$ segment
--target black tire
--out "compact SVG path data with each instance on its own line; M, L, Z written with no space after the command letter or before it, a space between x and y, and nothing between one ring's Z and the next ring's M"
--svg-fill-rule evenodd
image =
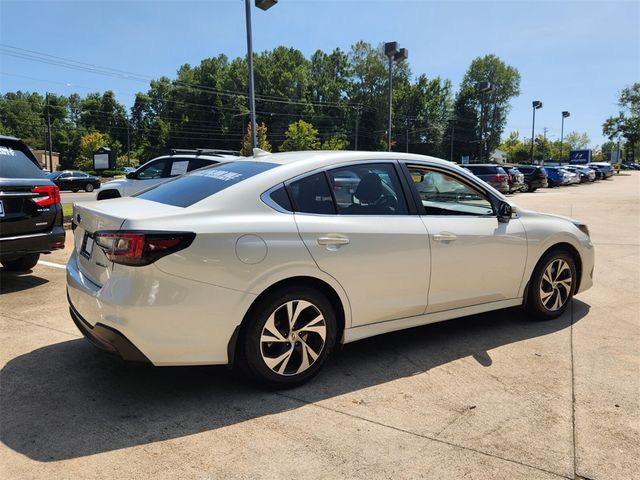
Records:
M115 198L120 198L120 193L115 190L104 190L100 192L99 191L97 198L97 200L105 200Z
M526 304L526 310L530 317L537 320L548 320L559 317L569 306L575 291L576 283L578 279L574 258L568 251L561 249L551 251L544 255L535 268L529 283ZM562 268L556 269L557 274L554 283L550 282L544 274L550 266L553 278L553 265L556 261L558 266L562 265L562 261L568 267L571 281L568 289L561 284L568 278ZM546 300L542 298L542 290L550 293ZM558 308L553 304L557 301L563 302Z
M538 189L536 188L531 188L529 191L529 193L532 193L536 191Z
M84 189L86 193L87 192L93 192L94 188L93 184L89 183L87 184L86 184Z
M71 190L73 193L77 193L78 191L78 189L73 189Z
M328 299L317 290L307 287L301 287L276 291L264 298L251 308L239 340L238 364L251 378L261 385L270 388L290 388L306 382L318 373L335 346L337 335L337 323L334 309ZM301 333L292 339L287 320L288 314L286 306L291 301L293 306L294 316L299 315L294 326L309 320L308 326L314 325L319 311L324 320L325 338L321 343L321 334L312 332ZM273 334L268 337L274 337L274 342L265 342L261 340L265 327L273 313L274 323L282 340L277 340ZM296 374L296 366L302 368L305 355L308 362L312 359L308 351L314 352L318 357L305 369ZM288 353L292 352L284 360L268 367L265 358L277 359ZM300 301L309 302L310 306L304 306L299 312ZM273 370L283 369L282 374ZM301 341L292 342L296 337ZM308 347L306 341L315 348Z
M32 269L37 263L39 259L40 255L38 252L33 254L28 254L24 256L14 260L4 260L1 262L5 270L13 272L19 272L28 271Z
M526 193L531 191L531 187L529 183L525 182L521 188L521 192Z

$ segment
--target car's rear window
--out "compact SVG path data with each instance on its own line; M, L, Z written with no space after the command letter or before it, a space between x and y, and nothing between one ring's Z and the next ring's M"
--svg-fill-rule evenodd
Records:
M465 167L469 169L472 172L477 175L490 174L494 174L498 171L496 166L474 165L465 165Z
M517 168L520 172L525 173L530 173L534 171L536 167L522 166L518 166Z
M43 172L32 157L26 146L21 142L13 140L0 140L0 178L46 178Z
M188 207L233 185L277 166L277 164L265 162L247 161L234 161L218 164L207 168L203 168L158 185L133 196L144 199L180 207Z

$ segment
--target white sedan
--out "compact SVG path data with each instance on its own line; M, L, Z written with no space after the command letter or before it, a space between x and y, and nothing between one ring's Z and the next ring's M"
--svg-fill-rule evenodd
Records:
M237 364L256 379L271 386L291 386L305 381L317 373L336 345L392 331L508 307L522 306L536 319L551 319L565 312L574 294L592 287L594 252L587 227L576 220L519 209L493 188L453 163L419 155L379 152L290 152L239 159L196 170L132 197L74 205L75 248L67 266L68 295L73 322L96 346L130 360L160 365Z

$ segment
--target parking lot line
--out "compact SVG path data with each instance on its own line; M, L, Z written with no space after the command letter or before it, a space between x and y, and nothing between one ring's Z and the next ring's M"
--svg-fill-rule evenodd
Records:
M46 266L57 268L66 269L66 265L50 262L42 260L39 260L38 263L39 264Z

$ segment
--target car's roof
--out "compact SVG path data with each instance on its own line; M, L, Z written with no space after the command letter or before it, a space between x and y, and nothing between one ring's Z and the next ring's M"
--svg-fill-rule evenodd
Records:
M266 153L251 157L236 157L234 159L254 161L261 161L283 165L288 165L295 164L300 166L329 165L354 161L396 160L427 161L449 166L455 164L452 162L429 156L396 152L362 151L327 151L318 150L314 151L303 151L272 153Z
M20 139L12 136L0 135L0 140L7 140L20 141Z

